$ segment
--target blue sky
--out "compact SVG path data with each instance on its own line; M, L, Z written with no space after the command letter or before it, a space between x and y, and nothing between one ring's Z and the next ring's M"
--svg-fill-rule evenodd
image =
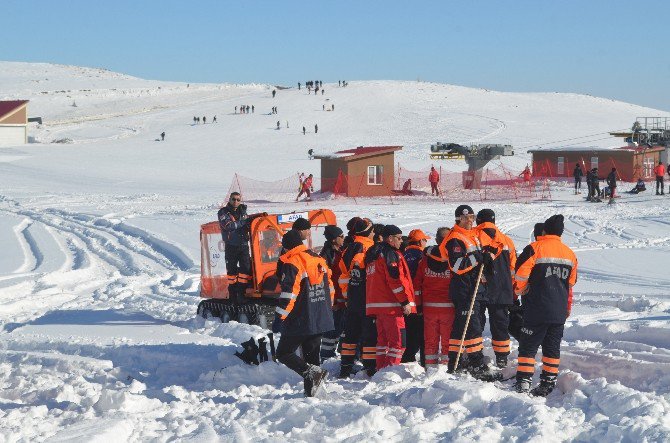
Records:
M90 0L86 1L2 0L0 23L0 60L46 62L101 67L145 78L193 82L258 82L293 85L311 78L326 81L381 79L425 80L506 91L576 92L612 98L670 111L670 61L669 53L670 0L622 1L618 0L546 1L478 0L456 1L348 1L208 1Z

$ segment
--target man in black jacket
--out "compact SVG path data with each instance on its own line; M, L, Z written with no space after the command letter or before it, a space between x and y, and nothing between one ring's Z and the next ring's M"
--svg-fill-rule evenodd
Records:
M584 175L582 170L579 164L577 163L573 172L573 176L575 181L575 194L577 194L581 193L581 184L583 175Z
M225 247L224 252L228 281L228 290L236 312L237 305L244 303L244 295L248 284L252 281L251 270L251 263L249 251L249 224L251 220L247 213L247 206L242 203L242 195L238 192L232 192L230 196L228 203L218 211L218 218Z
M341 335L344 329L344 311L339 304L333 304L333 313L334 329L323 334L320 356L322 361L336 356L336 349ZM334 267L336 255L341 251L344 241L344 235L342 230L338 227L334 225L327 225L324 230L324 234L326 241L319 255L326 260L327 265L332 271ZM333 286L337 285L338 281L333 281Z
M607 179L607 183L610 189L610 199L616 198L615 197L615 192L617 185L617 175L616 177L617 172L616 168L613 167L610 173L608 174Z

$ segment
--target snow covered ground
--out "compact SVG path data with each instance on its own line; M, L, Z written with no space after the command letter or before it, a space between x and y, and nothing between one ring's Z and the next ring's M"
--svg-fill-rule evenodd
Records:
M258 327L196 319L199 276L199 224L213 220L235 173L274 181L301 170L318 174L318 164L306 159L309 147L321 153L363 145L405 145L398 159L415 170L429 167L428 144L437 141L511 143L518 154L504 162L517 170L530 161L525 148L564 140L601 146L618 144L606 132L628 127L638 115L666 115L661 111L584 95L507 93L428 83L379 81L351 83L346 89L326 83L323 97L293 89L279 90L274 100L269 85L182 84L143 80L103 70L57 65L0 62L0 99L30 99L29 116L42 116L45 125L30 127L31 144L0 149L0 433L0 441L205 441L362 440L559 441L666 441L670 440L670 240L667 198L623 195L614 206L587 204L564 187L552 190L552 200L530 204L470 201L474 208L493 207L502 229L510 234L520 250L527 242L534 223L560 211L566 216L565 242L576 250L581 266L573 313L566 326L558 388L546 400L515 394L507 384L487 384L441 371L428 376L415 364L378 372L371 380L331 381L319 399L303 399L301 381L291 370L271 362L249 368L233 355L240 342L264 332ZM434 233L438 226L450 225L455 204L432 200L394 202L322 200L343 221L356 214ZM303 204L251 204L252 211L284 212L304 208ZM195 116L217 117L218 124L192 125ZM234 107L254 104L254 115L234 114ZM463 169L461 162L442 162L443 168ZM336 373L337 361L327 361L326 367ZM334 113L321 110L335 103ZM164 130L166 141L155 141Z

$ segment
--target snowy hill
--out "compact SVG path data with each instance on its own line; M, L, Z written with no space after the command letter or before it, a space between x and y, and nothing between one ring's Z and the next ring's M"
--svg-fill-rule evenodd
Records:
M103 70L50 64L0 62L0 99L30 99L29 116L42 116L45 124L28 130L35 143L0 149L0 395L0 439L33 441L262 440L338 440L621 441L667 441L670 437L670 282L666 269L670 248L666 197L624 195L614 206L590 205L564 188L553 189L552 200L533 204L468 202L477 210L487 205L496 211L498 223L520 249L526 245L534 223L560 211L567 217L564 241L576 251L581 266L573 313L566 325L558 387L546 400L517 395L506 384L487 384L441 371L428 377L416 364L382 371L369 380L331 381L320 399L303 399L300 379L285 367L271 363L249 368L232 355L241 341L262 333L261 328L198 319L199 224L213 220L235 173L266 180L280 179L298 171L319 172L317 163L306 159L309 147L321 153L363 145L405 145L398 161L415 170L429 166L428 146L435 141L510 143L518 155L504 161L517 170L530 161L525 149L561 143L618 146L606 132L629 127L637 116L667 114L662 111L585 95L545 93L508 93L430 83L387 81L351 81L347 88L324 82L325 94L316 96L296 87L271 93L272 85L191 84L145 80ZM406 231L417 226L429 233L452 222L455 205L436 200L400 200L395 205L341 200L318 202L334 210L341 225L353 215L369 216L376 222L397 224ZM304 204L253 204L252 211L285 212L304 208ZM255 105L253 115L234 113L240 105ZM445 169L464 170L461 161L440 163ZM207 116L208 124L193 125L193 116ZM335 373L338 362L330 360L325 367ZM487 331L485 354L492 355Z

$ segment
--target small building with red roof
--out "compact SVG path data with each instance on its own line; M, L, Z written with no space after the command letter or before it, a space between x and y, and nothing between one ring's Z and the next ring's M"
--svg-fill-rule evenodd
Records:
M13 101L0 101L0 146L11 146L24 144L28 142L27 129L28 120L27 113L27 108L28 100L15 100Z
M321 191L345 195L350 197L377 196L387 196L392 195L394 180L395 152L401 150L402 146L360 146L356 148L343 150L325 155L315 155L314 157L321 160Z
M566 147L538 149L534 149L527 151L532 154L533 176L551 178L572 178L575 167L578 163L584 174L594 168L598 168L598 174L600 178L606 177L613 167L617 168L618 175L622 181L633 182L640 178L647 180L654 178L653 168L657 165L666 149L664 146L657 146L641 145L639 146L627 146L615 148L579 147Z

